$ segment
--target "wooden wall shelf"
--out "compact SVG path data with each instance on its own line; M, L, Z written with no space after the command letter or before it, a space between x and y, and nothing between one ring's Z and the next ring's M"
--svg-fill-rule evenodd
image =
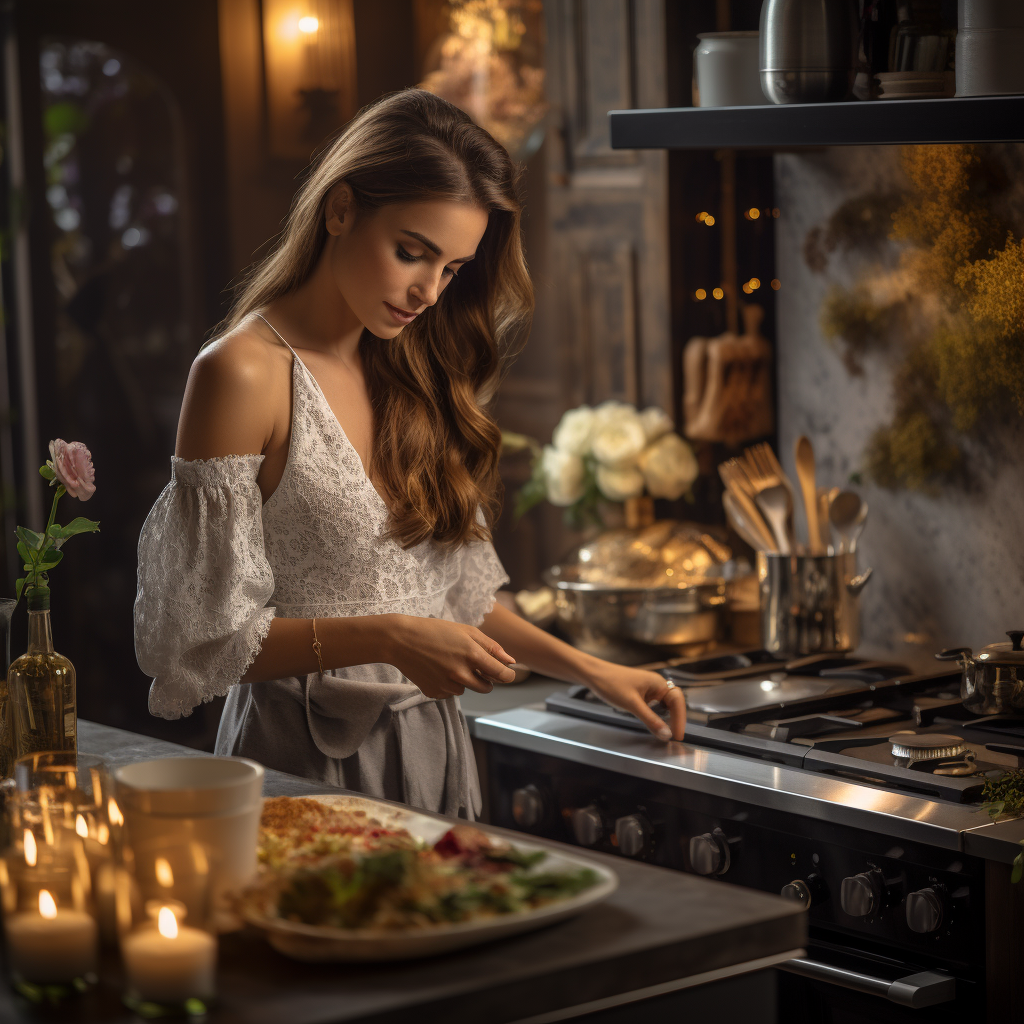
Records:
M661 149L774 148L785 149L848 145L938 144L1024 141L1024 95L1010 96L808 104L796 104L706 108L687 107L656 109L612 110L610 114L611 146L616 149Z

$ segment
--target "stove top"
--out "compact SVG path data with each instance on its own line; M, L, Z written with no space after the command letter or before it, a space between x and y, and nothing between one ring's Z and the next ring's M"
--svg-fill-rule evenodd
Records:
M977 718L964 710L959 697L960 671L916 675L900 665L829 655L783 663L757 651L693 661L660 670L686 692L688 717L685 741L693 744L960 803L979 802L984 781L1011 768L1024 767L1024 720L1000 716ZM610 706L582 685L548 697L547 710L643 731L645 727L633 715ZM653 709L665 715L665 709L657 703Z

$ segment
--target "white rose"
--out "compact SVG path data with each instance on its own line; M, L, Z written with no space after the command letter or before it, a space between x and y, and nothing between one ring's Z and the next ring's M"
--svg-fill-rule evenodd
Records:
M631 419L637 416L636 408L631 405L617 400L607 400L593 409L593 432L595 433L611 423L624 419Z
M543 448L541 465L548 499L553 505L565 507L573 504L582 497L585 489L585 466L580 456L560 451L549 444Z
M650 495L674 500L682 496L689 489L699 472L696 459L690 446L674 432L664 435L650 445L639 455L639 465Z
M674 425L672 420L665 411L658 407L651 406L639 413L640 420L644 430L648 444L674 429Z
M584 405L576 409L566 411L552 434L552 445L560 451L575 455L586 455L589 450L595 412L588 406Z
M623 501L641 495L644 489L644 478L640 470L633 466L628 466L620 468L598 465L596 472L596 479L599 489L606 498L613 501Z
M627 416L620 416L594 432L591 444L591 451L598 462L606 466L620 467L633 463L646 444L646 437L639 418L634 411Z

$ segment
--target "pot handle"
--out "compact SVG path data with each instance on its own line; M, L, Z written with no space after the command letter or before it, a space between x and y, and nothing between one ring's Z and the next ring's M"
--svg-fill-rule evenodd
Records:
M852 578L846 583L846 587L849 593L855 597L859 595L873 574L873 568L868 568L862 573Z
M961 648L944 649L935 655L936 660L945 661L965 661L972 657L972 648L961 647Z

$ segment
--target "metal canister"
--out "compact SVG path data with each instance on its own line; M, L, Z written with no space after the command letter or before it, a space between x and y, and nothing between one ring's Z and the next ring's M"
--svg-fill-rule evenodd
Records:
M760 21L760 65L761 83L765 96L775 103L824 102L845 100L850 96L854 79L857 38L856 4L851 0L764 0Z
M859 594L872 574L870 569L858 575L855 554L846 553L817 556L780 554L760 551L757 555L761 640L763 648L773 653L800 655L822 652L842 652L854 650L860 642Z

